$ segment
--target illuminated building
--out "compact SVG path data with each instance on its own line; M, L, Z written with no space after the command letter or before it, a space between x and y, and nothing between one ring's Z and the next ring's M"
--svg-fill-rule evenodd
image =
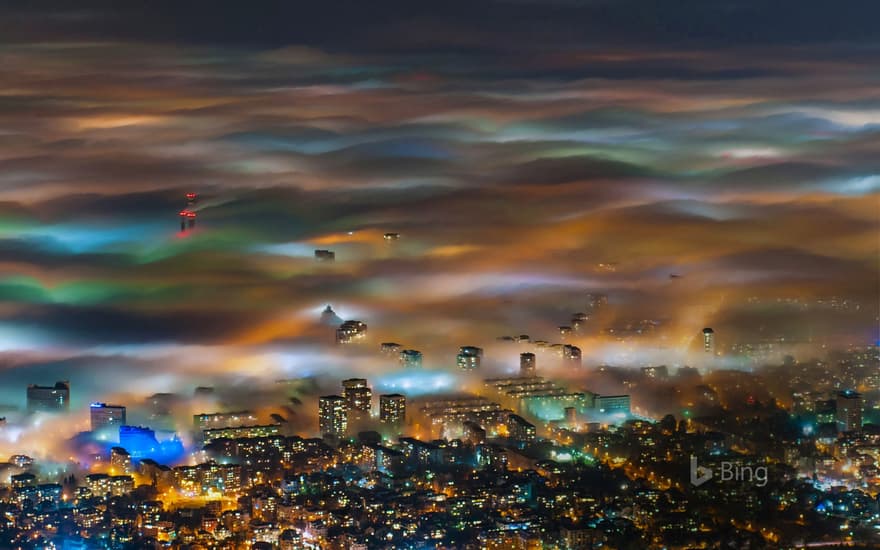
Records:
M410 437L400 437L398 440L405 456L412 461L422 466L440 464L444 462L444 449L436 444L430 442L426 442Z
M98 496L103 497L110 493L110 475L102 473L97 473L93 474L90 474L85 477L85 484L93 496Z
M477 446L476 453L477 464L481 467L493 470L503 471L506 467L508 462L507 454L504 448L496 445L481 444Z
M132 457L137 458L150 455L158 452L159 444L156 438L154 430L146 427L122 425L119 429L119 438L120 446L129 452Z
M27 410L30 412L43 411L66 411L69 409L70 393L70 385L68 381L59 381L53 386L41 386L32 384L27 387Z
M596 397L595 402L595 407L600 413L607 414L621 414L629 415L631 408L631 400L629 395L623 395L601 396L602 395Z
M568 525L560 528L561 540L564 548L579 549L593 548L596 540L601 540L602 536L601 531L590 527L577 525Z
M468 421L495 423L503 419L504 410L500 404L488 400L482 397L466 396L442 399L435 399L424 402L419 410L422 416L435 427L442 427L450 423L461 423Z
M573 330L571 326L565 325L561 326L558 327L558 328L560 335L563 339L567 336L572 334Z
M90 406L90 417L91 431L96 432L104 428L112 427L114 428L126 424L126 407L118 405L109 405L105 403L92 403Z
M345 400L350 422L356 419L368 418L371 412L372 392L368 386L366 379L355 378L342 381L343 392L343 396Z
M146 458L159 459L163 461L169 461L178 460L184 451L182 443L174 434L171 438L163 437L161 442L157 439L155 431L147 427L124 425L119 427L119 446L128 451L134 461L139 461Z
M653 379L666 380L669 376L668 368L664 365L660 366L650 366L641 368L641 372L645 377Z
M525 352L520 354L520 377L534 377L536 373L536 357L534 353Z
M333 251L324 249L316 249L314 252L314 256L317 261L326 262L331 262L335 260L335 254Z
M459 348L459 352L457 356L457 367L463 370L473 370L480 367L483 351L481 348L473 346L463 346Z
M704 353L715 354L715 338L714 329L707 327L702 330L703 346Z
M339 344L353 343L365 339L367 332L367 325L361 321L355 320L347 320L340 325L336 331L336 342Z
M346 399L338 394L319 397L319 430L324 437L341 437L345 432L347 428Z
M108 483L109 493L113 496L121 496L130 493L134 488L134 479L128 475L114 475L109 478Z
M607 305L608 300L607 295L600 293L588 293L586 296L586 304L587 308L593 310L598 309Z
M818 424L826 424L835 423L837 418L837 402L834 400L820 400L815 403L815 410L816 420Z
M582 353L580 348L576 346L567 344L562 347L562 351L563 363L573 366L581 367Z
M389 424L400 425L404 423L406 416L406 399L404 395L398 394L384 394L379 396L379 410L380 422Z
M62 485L55 483L50 483L46 484L41 484L37 486L37 497L36 502L50 501L55 506L59 505L63 499L63 489Z
M24 473L20 474L12 475L10 479L13 489L20 489L26 487L35 486L37 478L34 474L28 473Z
M209 429L236 427L247 425L255 425L259 420L251 410L242 410L240 411L226 412L202 413L193 415L193 421L194 427L197 431L201 431Z
M403 368L422 368L423 355L420 351L412 349L405 349L400 352L400 363Z
M585 313L579 313L575 313L572 317L570 325L575 332L580 332L583 328L585 324L589 319L589 315Z
M512 405L516 410L526 413L546 421L563 419L565 407L575 407L579 410L584 411L593 406L592 394L588 395L580 392L571 392L552 381L539 377L515 377L511 378L484 379L484 387L497 393L505 403Z
M242 483L242 469L240 464L225 464L219 466L220 472L220 485L223 492L228 493L236 493L241 489Z
M112 469L118 472L129 473L132 471L132 463L130 454L122 447L112 447L110 453L110 465Z
M264 425L247 425L221 428L205 429L202 433L205 444L211 443L213 441L222 438L233 439L267 437L280 434L280 427L278 424L268 424Z
M401 345L395 342L384 342L380 344L380 349L381 353L388 355L397 356L399 359L399 354L402 349Z
M149 481L150 484L154 485L161 490L167 489L171 485L172 479L172 471L168 466L158 463L152 459L144 459L139 461L137 468L138 473Z
M34 460L32 457L25 455L17 454L9 457L9 462L19 468L25 469L30 467L34 464Z
M400 234L395 232L388 232L383 235L384 240L397 240L400 238Z
M850 390L838 392L836 399L836 420L839 432L857 432L861 431L862 425L862 395Z
M506 424L508 432L508 437L516 441L529 442L534 440L536 436L536 427L517 414L508 415Z
M127 475L110 475L101 473L91 474L86 476L86 486L93 496L101 497L110 496L119 496L124 495L132 491L134 487L134 481L132 477Z
M280 550L299 550L302 548L303 540L302 534L298 531L294 529L287 529L282 531L279 537Z
M463 432L462 439L473 445L478 445L486 442L486 430L476 422L468 420L463 423Z

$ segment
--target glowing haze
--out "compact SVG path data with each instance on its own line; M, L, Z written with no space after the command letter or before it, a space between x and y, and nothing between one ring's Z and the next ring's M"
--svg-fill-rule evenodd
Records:
M641 20L625 21L629 2L450 2L434 14L414 13L408 4L305 9L272 2L257 14L238 3L195 3L176 13L174 2L124 6L0 8L0 399L11 419L23 409L26 384L72 380L71 418L37 417L2 437L0 453L49 451L47 435L87 429L87 404L98 399L135 403L156 391L190 395L198 384L237 389L239 396L286 378L316 376L330 387L343 377L362 374L380 391L451 391L458 386L453 360L459 345L484 346L490 373L513 372L521 346L496 343L497 336L520 334L559 343L558 327L587 307L587 293L607 293L609 304L571 341L584 348L585 373L559 373L581 388L592 366L701 365L694 351L702 327L714 327L723 366L744 366L735 345L784 339L798 358L808 359L827 347L877 341L880 184L880 88L877 81L876 4L831 15L763 6L779 21L751 27L749 41L736 34L736 25L751 15L751 2L732 3L727 22L707 22L699 2L677 2ZM338 350L319 313L329 303L341 318L368 322L369 342L357 350ZM383 340L423 350L427 372L408 376L377 350ZM177 216L188 190L200 193L195 231L180 233ZM645 320L659 323L652 335L623 339L601 331ZM486 25L457 24L468 10L485 10ZM314 262L317 247L335 251L335 263ZM539 367L556 368L556 362L539 356ZM535 8L545 15L530 24Z

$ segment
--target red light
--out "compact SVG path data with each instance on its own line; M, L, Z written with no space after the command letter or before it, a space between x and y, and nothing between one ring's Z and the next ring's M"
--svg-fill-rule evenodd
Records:
M196 217L196 213L188 210L183 210L179 212L179 216L181 217L194 218Z
M196 199L197 195L198 194L194 193L190 192L191 193L186 193L186 197L188 200L192 200Z

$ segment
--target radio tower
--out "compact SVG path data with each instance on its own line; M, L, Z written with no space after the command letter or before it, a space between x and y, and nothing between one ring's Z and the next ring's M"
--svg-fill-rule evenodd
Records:
M198 199L198 194L189 191L186 195L187 207L179 212L180 222L180 228L181 232L185 231L188 229L194 229L197 213L191 209L195 206Z

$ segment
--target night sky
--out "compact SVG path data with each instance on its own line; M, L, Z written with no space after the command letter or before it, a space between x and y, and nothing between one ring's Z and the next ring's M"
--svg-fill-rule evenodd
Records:
M458 345L486 345L499 335L524 333L554 341L556 327L584 308L586 292L607 292L615 314L605 324L657 318L669 330L648 348L622 350L598 338L580 342L589 361L686 361L690 343L704 326L714 326L722 343L784 336L806 344L870 342L877 339L880 187L880 4L875 2L549 0L445 1L428 10L423 2L77 2L1 2L0 14L0 402L21 408L26 384L72 379L75 408L94 400L217 384L350 370L376 377L375 360L331 353L332 330L318 323L320 310L331 303L340 316L368 322L373 344L390 339L426 351L426 364L440 372L451 366ZM200 194L196 231L180 234L177 215L189 190ZM833 297L852 301L843 313L815 304ZM315 263L315 248L335 250L336 263ZM491 358L501 370L514 364L514 351ZM401 233L399 242L382 239L388 231Z

